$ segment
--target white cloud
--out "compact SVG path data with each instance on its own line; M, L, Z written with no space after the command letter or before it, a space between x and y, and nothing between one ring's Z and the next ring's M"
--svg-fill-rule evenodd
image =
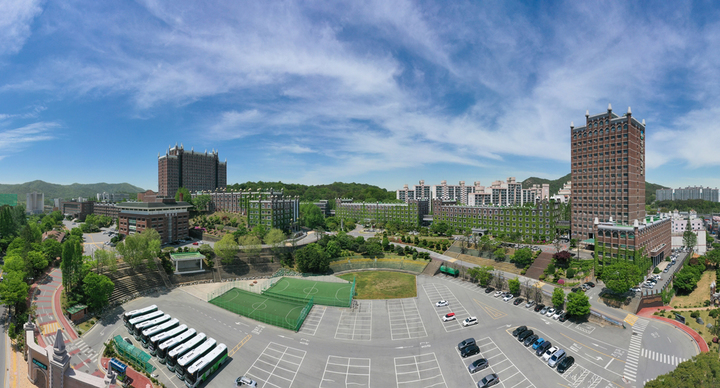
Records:
M233 111L223 112L220 116L217 122L210 126L209 136L216 140L229 140L242 138L259 132L259 127L264 116L257 110L248 110L241 112Z
M13 54L17 53L22 47L27 39L31 34L30 25L36 16L42 12L41 0L0 0L0 55Z
M277 145L270 147L277 152L283 153L300 154L315 153L316 151L306 146L298 145L300 144L294 144L284 145L280 144L282 145Z
M0 131L0 156L5 157L11 153L16 153L22 151L33 143L55 139L54 131L61 126L57 123L53 122L38 122L21 127Z

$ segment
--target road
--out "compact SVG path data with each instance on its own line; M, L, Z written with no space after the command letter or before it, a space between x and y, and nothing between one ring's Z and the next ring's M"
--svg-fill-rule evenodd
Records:
M8 326L7 321L7 309L5 305L0 305L0 324L2 327L2 335L0 335L0 351L2 355L0 362L0 381L3 385L5 387L9 386L6 378L10 377L5 373L9 367L6 362L11 359L10 342L8 336L7 330ZM2 272L0 270L0 275Z

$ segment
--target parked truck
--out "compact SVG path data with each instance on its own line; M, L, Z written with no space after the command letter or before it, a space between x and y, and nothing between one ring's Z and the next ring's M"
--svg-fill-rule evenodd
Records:
M443 265L440 266L440 272L451 276L458 277L460 271L458 270L460 269L453 268L443 264Z

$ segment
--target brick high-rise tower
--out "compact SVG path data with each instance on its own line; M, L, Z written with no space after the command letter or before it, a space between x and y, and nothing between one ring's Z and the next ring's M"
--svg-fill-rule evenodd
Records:
M593 223L596 217L600 222L612 221L619 224L632 225L635 220L645 219L645 121L640 122L633 117L630 108L622 117L615 114L609 104L607 112L590 116L586 111L586 126L576 127L571 123L572 164L571 227L571 237L579 240L594 238Z
M227 184L227 160L220 162L217 151L198 153L192 151L184 151L184 147L177 145L168 149L165 155L158 155L158 196L174 196L180 187L185 187L191 192L206 190L213 190L225 188Z

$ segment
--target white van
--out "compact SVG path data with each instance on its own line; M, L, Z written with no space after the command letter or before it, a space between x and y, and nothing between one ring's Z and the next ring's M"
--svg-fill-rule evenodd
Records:
M548 365L552 368L553 368L561 361L566 357L566 353L564 350L560 349L549 358Z

